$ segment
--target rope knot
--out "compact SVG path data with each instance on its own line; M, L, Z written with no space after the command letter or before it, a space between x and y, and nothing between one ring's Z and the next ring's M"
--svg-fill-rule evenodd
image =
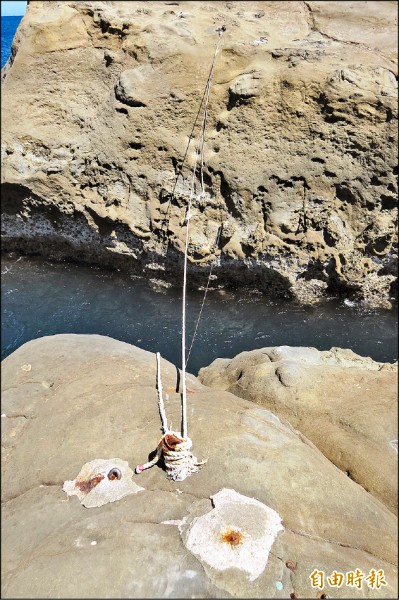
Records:
M162 458L164 462L167 474L167 478L174 481L182 481L194 473L199 472L201 466L207 462L206 460L202 461L198 461L191 451L192 441L189 437L183 438L178 432L167 431L160 440L157 447L157 453L153 460L143 465L138 465L135 470L136 473L140 473L153 466Z

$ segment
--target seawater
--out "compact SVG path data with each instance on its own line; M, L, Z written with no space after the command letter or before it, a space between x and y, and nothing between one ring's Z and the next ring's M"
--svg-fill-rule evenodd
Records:
M5 65L10 55L12 43L15 33L20 22L23 16L2 16L1 19L1 69Z
M159 351L163 357L176 365L181 366L181 288L164 288L139 277L70 263L54 263L47 260L10 254L2 257L1 295L2 299L1 352L2 359L29 340L58 333L99 334L127 342L152 352ZM363 310L334 302L322 306L302 307L287 301L270 301L260 294L237 290L233 292L213 291L208 293L188 365L188 371L195 374L218 357L230 358L243 351L270 346L311 346L321 350L327 350L334 346L351 349L362 356L369 356L378 361L391 362L397 359L397 313L393 310ZM204 295L203 292L189 292L187 296L187 345L189 346Z

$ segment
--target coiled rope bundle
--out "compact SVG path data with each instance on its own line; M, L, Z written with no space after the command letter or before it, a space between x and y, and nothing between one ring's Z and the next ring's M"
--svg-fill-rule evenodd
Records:
M192 474L199 472L202 465L206 463L206 460L202 461L198 461L196 457L191 453L192 441L189 437L184 439L177 432L169 431L163 435L158 444L156 454L153 460L136 467L136 473L140 473L158 463L161 458L163 459L167 474L167 479L175 481L182 481Z
M156 352L157 368L157 379L158 403L161 420L161 428L164 433L157 446L155 457L150 461L144 464L136 466L135 472L138 474L158 463L162 458L164 463L167 474L167 478L174 481L182 481L192 474L196 473L200 470L201 466L207 462L206 460L200 461L191 453L192 441L188 436L184 437L178 433L168 428L166 415L164 407L160 367L160 354Z

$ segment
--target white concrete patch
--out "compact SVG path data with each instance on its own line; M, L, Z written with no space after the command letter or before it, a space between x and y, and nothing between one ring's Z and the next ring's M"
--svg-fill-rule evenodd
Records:
M62 489L70 496L75 494L86 508L98 507L108 503L116 501L128 495L136 493L144 489L133 482L133 472L128 465L128 463L118 458L110 459L97 459L85 464L82 468L75 480L65 481Z
M278 533L284 530L280 517L277 512L253 498L244 496L231 489L223 489L212 497L214 509L202 516L194 518L187 530L185 543L187 548L204 563L217 570L225 570L231 568L236 568L247 573L249 581L254 581L264 570L267 564L270 551Z
M392 448L396 451L397 454L398 452L398 440L394 440L390 441L390 444Z

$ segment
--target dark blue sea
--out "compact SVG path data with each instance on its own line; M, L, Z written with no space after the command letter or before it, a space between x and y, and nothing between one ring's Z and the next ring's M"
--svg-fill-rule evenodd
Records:
M71 263L56 263L38 258L3 253L1 260L1 359L29 340L60 333L99 334L112 337L152 352L159 351L162 356L176 365L180 365L181 323L181 290L154 286L144 278ZM208 293L188 365L189 372L196 374L200 368L211 363L217 357L231 358L241 352L269 346L287 345L296 346L312 346L325 351L334 346L351 349L355 352L381 362L397 360L397 313L393 310L364 310L335 302L322 306L302 307L289 302L268 300L261 295L238 290L230 291ZM187 298L187 339L190 344L203 297L203 292L189 292Z
M20 22L23 16L2 16L1 19L1 69L5 65L10 55L12 43L15 33Z

